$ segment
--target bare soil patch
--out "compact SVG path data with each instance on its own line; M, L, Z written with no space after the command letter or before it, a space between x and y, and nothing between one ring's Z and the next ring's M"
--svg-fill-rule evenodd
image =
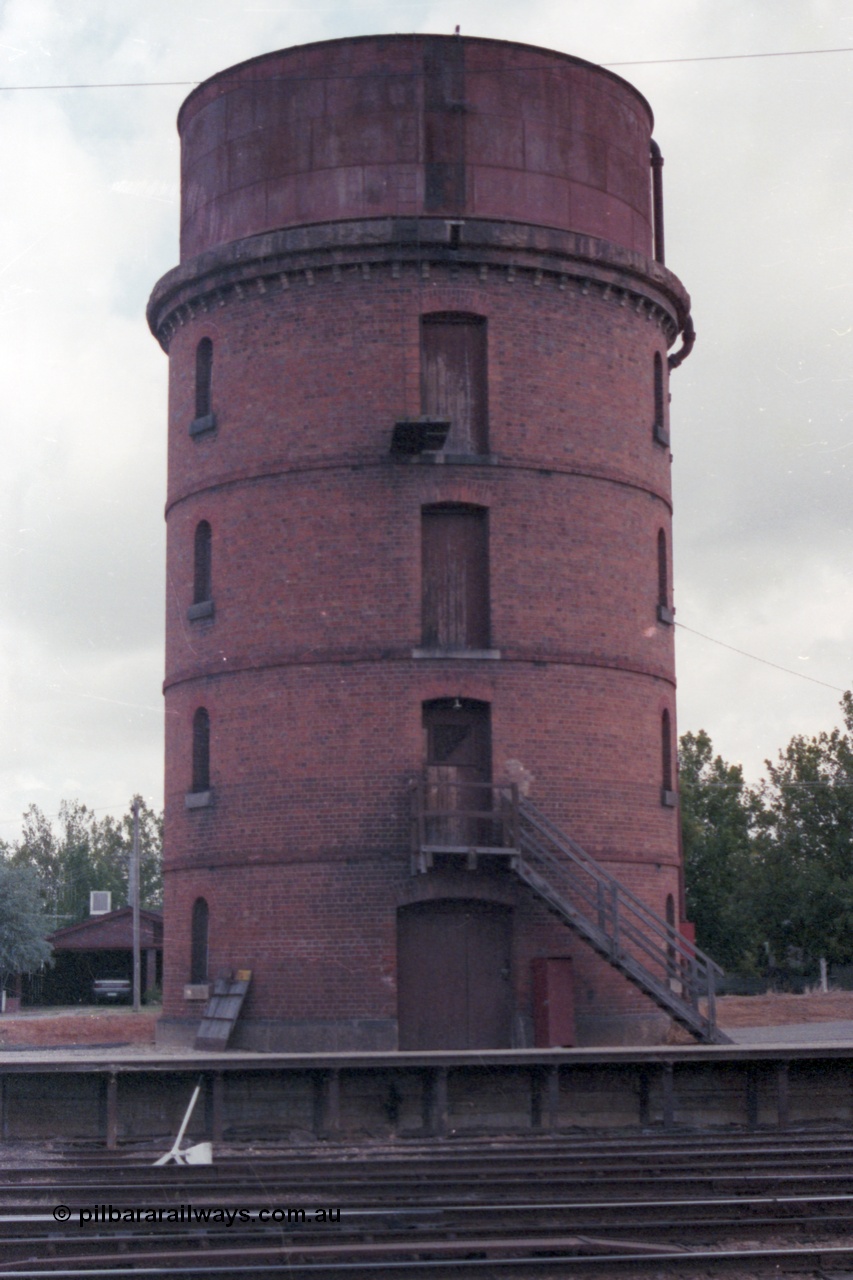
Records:
M831 991L801 994L771 993L760 996L724 996L717 999L717 1019L722 1028L784 1025L830 1021L853 1021L853 991Z
M130 1044L154 1046L155 1022L161 1011L156 1005L135 1014L126 1008L80 1007L42 1010L38 1009L0 1016L0 1049L19 1047L51 1047ZM769 994L761 996L722 996L717 1001L718 1021L723 1029L754 1026L773 1026L830 1021L853 1021L853 992L835 991L826 993L794 994Z
M33 1010L0 1016L0 1049L19 1046L44 1047L107 1044L154 1044L155 1021L160 1013L160 1008L153 1006L136 1014L126 1008L88 1008Z

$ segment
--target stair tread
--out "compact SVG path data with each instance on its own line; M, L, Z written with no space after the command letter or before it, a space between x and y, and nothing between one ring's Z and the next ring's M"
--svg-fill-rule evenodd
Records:
M635 942L643 938L667 958L670 944L665 933L651 925L642 930L643 918L635 905L642 906L626 888L551 824L536 814L536 821L532 817L532 806L527 804L518 812L522 822L519 828L521 854L511 864L518 877L538 894L550 909L587 940L609 963L648 995L677 1021L703 1040L718 1043L730 1043L730 1039L692 1003L665 986L664 982L635 957L622 949L617 936L608 931L602 919L609 904L601 899L598 924L572 904L542 871L531 865L531 861L556 861L553 854L541 847L542 838L551 842L565 858L578 864L582 871L595 878L600 895L605 883L610 896L618 907L637 916L627 930ZM697 948L691 948L690 962L698 975L711 975L717 966ZM556 868L564 881L579 880L560 867ZM538 834L531 836L526 829L526 824L532 825ZM654 916L648 908L643 908L647 921Z

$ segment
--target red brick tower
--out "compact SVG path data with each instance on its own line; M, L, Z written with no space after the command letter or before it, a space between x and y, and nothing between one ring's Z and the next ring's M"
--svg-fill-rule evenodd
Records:
M656 1037L664 1021L652 1002L572 931L536 878L519 874L518 792L677 930L683 913L674 775L675 731L667 349L684 335L677 361L691 343L688 295L663 264L659 159L646 100L615 74L561 53L499 41L429 35L337 40L269 54L220 73L197 88L182 105L182 263L155 286L148 321L170 360L166 721L165 1035L176 1038L199 1020L185 987L238 967L254 971L240 1034L243 1044L286 1050L488 1047L533 1044L533 960L571 956L578 1042L633 1042Z

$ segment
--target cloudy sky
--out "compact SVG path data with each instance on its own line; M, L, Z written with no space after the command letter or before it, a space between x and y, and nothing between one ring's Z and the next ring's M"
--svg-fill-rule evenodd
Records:
M540 44L614 67L650 99L665 160L667 262L692 293L698 345L672 382L680 730L706 728L725 757L742 762L751 781L795 732L813 733L838 723L839 691L853 683L853 134L853 0L586 0L462 0L416 3L297 3L269 0L0 0L0 303L4 463L0 468L0 838L15 838L23 809L33 801L53 815L62 798L76 798L101 811L121 812L135 790L161 804L166 359L147 331L143 310L152 285L178 258L178 107L194 83L246 57L308 41L378 32L453 32Z

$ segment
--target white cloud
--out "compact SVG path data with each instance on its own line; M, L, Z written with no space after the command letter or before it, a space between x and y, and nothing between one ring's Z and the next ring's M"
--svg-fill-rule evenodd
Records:
M0 212L0 340L4 354L4 464L0 474L0 692L6 733L0 744L0 835L14 835L17 815L32 799L54 812L63 794L95 806L123 804L136 789L159 800L162 768L161 660L166 360L144 326L149 288L177 261L177 113L185 87L0 93L0 158L5 186ZM800 666L832 684L849 682L853 431L853 141L848 127L851 54L622 68L653 105L664 152L668 261L694 296L698 347L672 381L678 620L785 666ZM747 8L738 0L617 0L518 5L471 0L447 3L310 6L261 0L246 9L225 0L108 4L101 0L8 0L0 14L0 78L4 84L197 80L240 60L288 44L377 31L432 30L534 42L595 60L672 58L853 44L853 17L831 0L786 0ZM719 749L756 771L793 734L835 723L838 695L679 633L680 728L707 728Z

